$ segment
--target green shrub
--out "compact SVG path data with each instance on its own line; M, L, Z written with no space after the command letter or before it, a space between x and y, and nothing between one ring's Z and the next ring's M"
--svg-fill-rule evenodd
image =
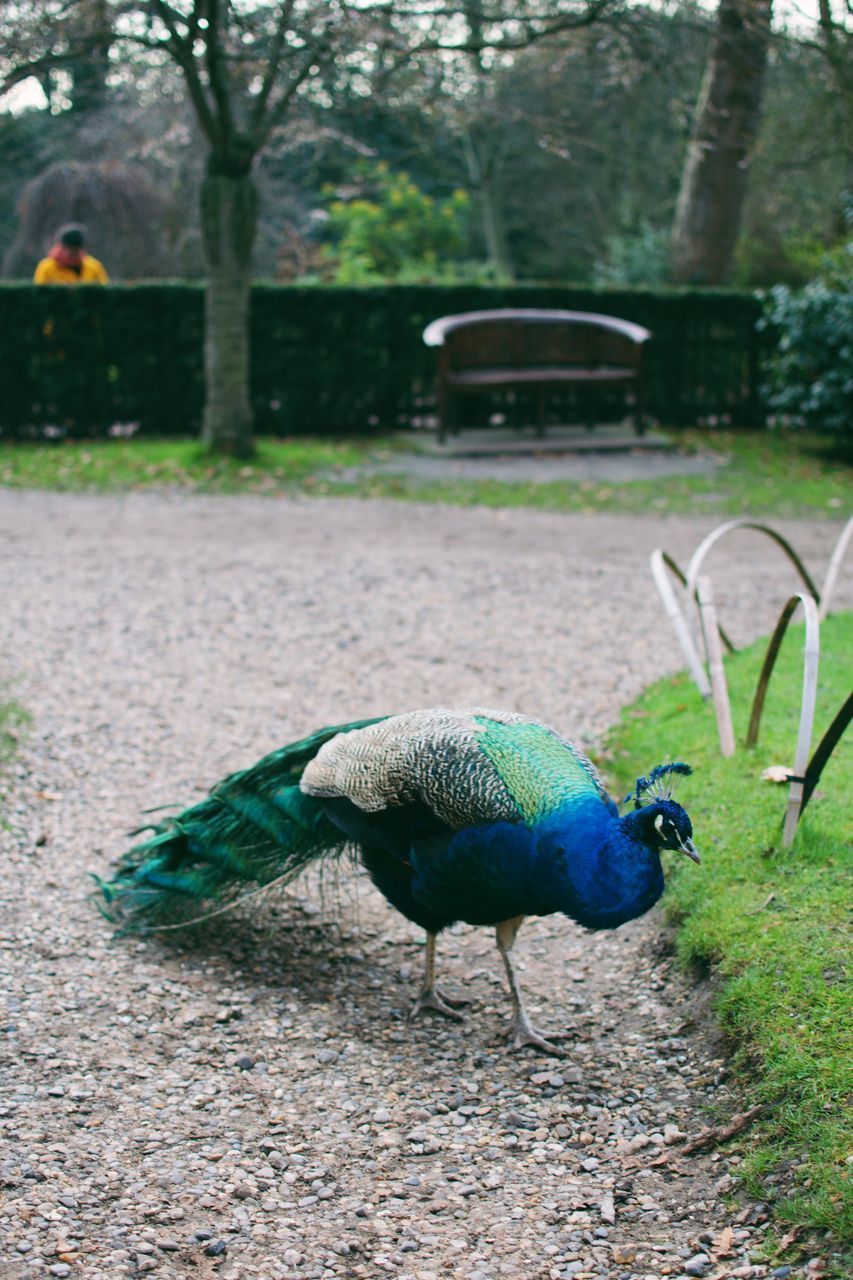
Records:
M635 233L612 236L606 242L605 257L596 263L593 270L593 284L600 287L647 285L652 286L662 285L667 277L670 240L670 230L655 228L644 221Z
M759 327L772 332L776 340L766 363L768 404L788 425L803 427L829 434L846 446L853 444L853 239L848 239L817 258L815 278L799 291L780 284L766 294L764 315ZM848 210L847 225L853 230L853 208Z
M364 172L364 177L373 190L373 198L360 197L350 200L334 199L328 209L328 228L335 244L329 255L335 266L335 282L339 284L374 284L396 279L412 282L459 278L465 267L459 260L467 243L469 198L463 190L456 191L447 199L438 201L423 191L404 173L391 173L386 165L381 163Z

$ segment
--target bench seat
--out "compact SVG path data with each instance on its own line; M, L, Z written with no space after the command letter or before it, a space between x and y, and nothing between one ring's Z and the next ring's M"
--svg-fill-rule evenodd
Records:
M608 368L595 370L563 367L533 367L525 369L487 368L448 374L448 383L457 386L482 386L568 382L580 382L603 383L637 378L635 370L627 368Z

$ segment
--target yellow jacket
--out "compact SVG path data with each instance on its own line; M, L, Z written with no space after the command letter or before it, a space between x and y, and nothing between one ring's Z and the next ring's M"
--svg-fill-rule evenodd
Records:
M69 268L64 267L51 257L46 257L39 262L34 273L33 282L39 285L68 284L105 284L110 281L102 262L86 253L83 257L79 275Z

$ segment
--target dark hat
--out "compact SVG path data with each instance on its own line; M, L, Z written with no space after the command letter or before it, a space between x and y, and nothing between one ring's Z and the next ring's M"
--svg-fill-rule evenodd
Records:
M58 235L59 242L65 247L71 249L80 249L84 247L86 242L86 229L83 224L73 223L69 223L60 228Z

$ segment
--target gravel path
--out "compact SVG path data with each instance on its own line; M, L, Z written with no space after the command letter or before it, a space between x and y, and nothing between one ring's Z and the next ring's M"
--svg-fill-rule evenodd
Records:
M397 1277L401 1280L765 1275L750 1259L763 1230L761 1206L727 1207L737 1161L725 1153L655 1164L675 1134L700 1129L714 1103L731 1106L724 1054L703 1029L701 996L671 971L657 914L610 935L590 936L557 916L525 928L518 950L533 1011L547 1027L576 1029L566 1060L506 1054L501 1039L509 1007L489 932L461 927L442 938L439 960L448 983L473 1001L465 1026L403 1018L422 957L422 938L362 881L343 884L335 908L304 886L242 918L222 919L190 943L115 940L84 899L86 872L104 871L146 806L193 800L223 773L322 723L424 705L464 702L526 709L589 743L650 679L680 664L650 583L645 556L661 541L683 562L708 523L442 509L407 505L145 495L106 498L0 493L0 671L33 714L33 728L5 785L13 830L2 832L2 973L10 976L2 1100L0 1276L259 1278ZM739 584L723 606L748 605L748 619L731 621L736 639L769 626L790 581L774 591L777 552L747 537L717 549L714 564L735 570ZM804 524L787 529L812 569L822 575L835 529ZM678 750L662 738L661 759Z
M712 475L724 462L717 455L631 450L608 452L583 451L559 453L539 452L532 448L529 456L509 453L489 456L433 456L423 453L400 453L386 459L337 473L336 478L350 481L379 474L403 475L422 482L495 480L516 483L551 483L565 481L573 483L612 484L641 480L654 481L677 475Z

